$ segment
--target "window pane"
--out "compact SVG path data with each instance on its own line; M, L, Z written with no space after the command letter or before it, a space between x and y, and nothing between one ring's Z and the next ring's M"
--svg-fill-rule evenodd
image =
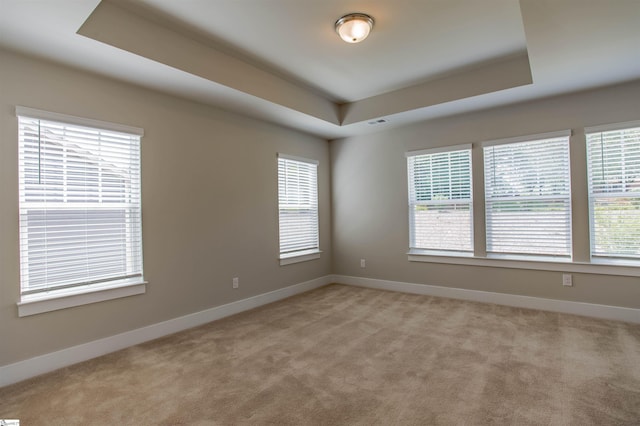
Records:
M587 137L591 238L591 256L598 257L640 260L640 128L632 128L601 132L588 133Z
M410 247L415 249L438 250L469 252L473 250L472 238L471 177L471 149L461 150L408 156L410 230Z
M138 276L142 276L142 244L141 237L139 136L28 117L19 116L20 220L21 287L23 295Z
M569 152L569 137L549 139L484 147L486 221L486 230L487 252L492 253L525 255L545 255L569 257L571 253L571 218Z
M278 181L280 256L293 256L310 251L317 251L319 247L318 212L317 177L317 164L303 161L290 159L280 156L278 160Z

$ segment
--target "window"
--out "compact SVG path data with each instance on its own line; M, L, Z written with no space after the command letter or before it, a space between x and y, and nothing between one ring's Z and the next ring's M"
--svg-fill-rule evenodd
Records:
M570 189L569 148L569 132L565 134L550 136L543 139L506 143L499 142L486 144L483 149L484 153L486 236L486 249L488 254L494 254L514 256L530 256L534 255L571 258L571 212Z
M605 127L586 129L590 220L591 256L603 260L640 260L640 127L610 129Z
M318 196L317 189L317 161L309 160L278 154L278 191L279 213L279 240L281 264L284 264L313 259L319 257Z
M460 147L450 147L445 150L426 150L407 154L409 201L410 247L411 251L424 250L463 252L473 252L472 233L471 145Z
M18 107L17 112L19 124L19 205L20 241L21 301L26 301L67 296L142 282L141 206L140 193L140 144L141 130L127 127Z

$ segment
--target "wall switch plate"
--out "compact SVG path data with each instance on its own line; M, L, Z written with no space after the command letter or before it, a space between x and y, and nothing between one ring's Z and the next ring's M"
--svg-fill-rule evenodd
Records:
M364 259L360 259L360 266L361 268L365 268L366 266L366 260Z
M562 278L562 282L563 286L572 286L572 275L570 274L563 274Z
M234 277L232 281L232 286L235 290L236 289L239 287L239 279L238 277Z

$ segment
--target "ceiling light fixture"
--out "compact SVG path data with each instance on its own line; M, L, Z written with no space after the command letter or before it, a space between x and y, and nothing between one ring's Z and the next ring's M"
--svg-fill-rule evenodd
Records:
M351 13L343 16L335 22L335 30L346 43L358 43L364 40L369 34L373 27L374 21L371 16L361 13Z

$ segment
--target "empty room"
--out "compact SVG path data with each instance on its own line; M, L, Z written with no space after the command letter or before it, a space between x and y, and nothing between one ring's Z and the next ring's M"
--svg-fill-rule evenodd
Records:
M640 0L0 0L0 424L16 425L639 425L640 417Z

